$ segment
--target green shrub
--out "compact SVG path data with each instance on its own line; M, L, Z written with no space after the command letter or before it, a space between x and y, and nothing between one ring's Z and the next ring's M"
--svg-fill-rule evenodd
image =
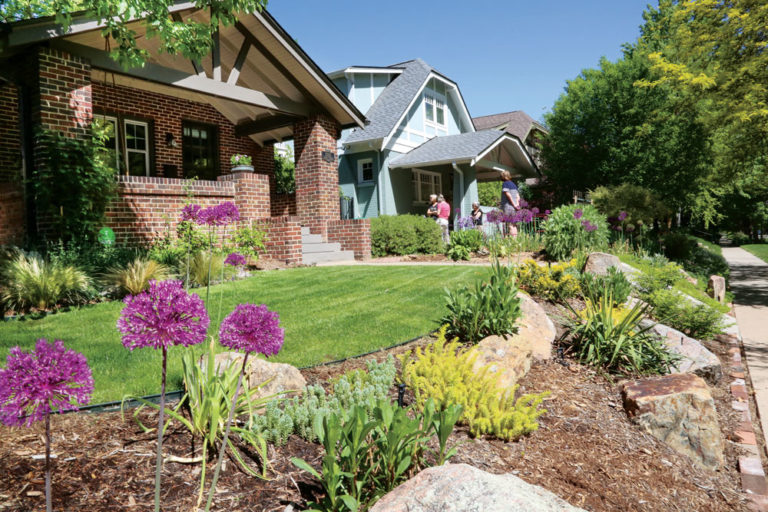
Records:
M146 253L145 249L134 247L126 247L114 245L105 246L95 241L86 239L82 240L70 240L66 242L59 240L53 243L48 243L45 249L45 258L53 264L64 266L74 266L90 274L100 274L112 267L124 266L138 257L142 257Z
M103 276L103 280L117 288L121 296L128 294L136 295L147 289L151 280L164 280L169 278L172 274L168 267L153 260L145 260L138 258L124 267L115 267L111 269Z
M649 260L651 266L636 278L636 283L644 293L648 294L658 290L670 287L683 278L682 269L678 264L669 262L664 258L657 258Z
M252 224L242 224L237 227L231 237L229 243L232 249L253 260L257 260L260 253L264 251L267 238L266 232L260 226Z
M589 300L593 303L598 303L606 295L612 297L614 305L620 305L626 302L632 290L632 286L622 272L613 267L609 267L607 276L599 276L586 272L583 273L580 280L580 286L583 297Z
M462 245L452 245L447 248L446 255L454 261L462 260L469 261L471 256L470 250L466 246Z
M252 429L270 442L279 445L283 445L291 434L295 434L309 441L314 441L316 437L313 425L319 422L333 412L348 411L357 406L365 409L370 417L377 402L386 398L393 386L396 370L393 358L389 357L385 362L367 361L367 372L358 370L346 373L332 383L332 392L327 394L323 387L318 385L308 385L301 395L288 400L273 400L268 403L264 414L254 417Z
M462 405L461 422L469 426L471 434L476 436L487 434L506 440L512 440L539 429L537 419L547 411L538 408L547 393L536 395L524 395L515 400L515 389L507 389L499 386L498 375L488 373L488 366L478 369L474 367L478 355L476 347L461 351L457 341L447 342L445 338L446 330L444 326L439 333L437 341L424 348L417 348L413 353L409 352L400 357L402 370L402 380L413 392L417 403L423 404L430 399L434 400L438 409L443 409L455 404Z
M734 246L739 246L749 244L751 240L750 236L742 232L735 232L727 234L731 241Z
M675 290L659 289L645 296L647 300L653 307L653 314L659 321L696 339L709 339L722 332L725 326L722 314L714 309L704 304L697 304L689 301Z
M686 234L682 233L669 233L662 240L665 255L668 259L676 261L683 261L687 259L691 256L692 252L697 245L696 241L691 238Z
M608 293L603 293L598 303L587 302L585 311L578 313L572 310L580 320L571 324L571 332L573 337L572 346L579 360L583 363L604 368L610 372L625 374L666 374L675 359L661 342L649 333L649 328L640 328L640 322L648 311L648 305L636 304L631 310L615 309L613 297Z
M540 266L535 260L527 260L517 268L517 284L531 295L553 301L573 297L580 291L578 263L574 258L572 261Z
M19 312L25 312L33 308L40 310L46 310L59 305L77 304L87 300L91 294L91 280L84 272L73 266L67 266L47 261L38 255L18 253L0 270L0 279L4 286L0 292L0 298L7 307Z
M483 237L481 231L476 229L464 229L466 230L453 231L450 236L450 245L455 246L459 245L467 248L471 252L476 252L480 250L483 244Z
M373 256L400 255L419 253L432 254L442 252L443 245L441 228L431 219L414 215L406 215L390 216L384 215L371 219L371 240Z
M632 184L624 184L616 186L601 186L590 192L593 203L597 210L607 217L617 218L622 211L628 215L623 222L624 226L635 226L636 232L652 226L654 219L662 219L671 215L671 210L648 189Z
M730 269L728 263L721 254L717 254L703 247L697 245L692 251L689 258L682 263L686 270L707 280L712 275L719 275L723 277L728 281L730 276Z
M549 257L556 260L570 259L576 250L592 250L606 247L608 242L608 229L606 219L593 205L568 205L557 207L543 224L544 233L543 238L544 247Z
M464 286L452 291L446 290L446 306L448 311L441 320L441 324L447 324L449 336L458 336L461 340L476 343L487 336L513 334L517 332L516 321L521 315L520 300L517 296L518 290L515 284L514 270L496 262L492 266L490 275L487 281L478 280L473 287Z

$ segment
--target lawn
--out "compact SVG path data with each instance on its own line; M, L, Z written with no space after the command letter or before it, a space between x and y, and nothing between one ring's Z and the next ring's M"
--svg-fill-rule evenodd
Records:
M220 319L242 302L263 303L280 314L281 325L285 328L285 343L280 353L271 360L301 367L360 354L413 338L436 328L443 311L443 288L473 281L488 270L479 267L465 266L351 266L304 268L259 273L248 279L212 287L209 310L211 321L209 333L217 333ZM29 350L38 338L62 339L67 347L85 354L94 373L96 389L91 403L119 400L126 394L145 395L159 392L161 359L159 352L149 349L126 350L115 327L122 305L120 301L79 308L40 319L0 322L0 360L3 364L10 347L18 345ZM181 347L169 351L169 389L179 389L181 385ZM205 288L197 292L205 296ZM200 353L203 347L194 347Z
M767 263L768 263L768 244L750 244L746 245L742 245L741 248L744 249L753 254Z

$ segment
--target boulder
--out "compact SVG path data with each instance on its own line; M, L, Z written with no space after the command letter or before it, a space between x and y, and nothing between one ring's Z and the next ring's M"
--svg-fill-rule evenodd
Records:
M265 397L284 392L302 392L306 386L306 381L298 369L288 364L269 362L251 355L248 360L245 376L249 389L267 382L267 384L261 387L256 397ZM224 352L215 355L214 362L217 373L233 364L240 368L243 360L244 354L237 352ZM204 369L207 363L204 355L199 362Z
M707 290L710 296L722 304L726 302L725 301L726 283L724 277L717 275L711 275L709 279L708 284Z
M599 252L596 252L589 254L584 268L584 272L588 272L596 275L605 276L608 272L608 268L615 267L620 270L621 268L621 263L618 257L611 254Z
M477 348L478 356L474 365L475 372L484 366L488 365L490 373L499 375L499 384L505 388L511 388L517 383L519 379L526 375L530 369L532 358L531 344L525 339L519 336L489 336L479 342Z
M370 512L505 512L513 511L560 512L577 512L582 510L569 504L549 491L537 486L532 485L511 474L491 474L466 464L447 464L442 466L428 468L386 494L371 508Z
M541 360L545 360L551 358L552 346L557 334L555 326L542 307L527 294L521 292L517 294L521 301L520 306L522 315L517 324L519 329L517 334L512 338L520 338L527 341L530 345L534 359Z
M655 378L627 382L622 387L624 406L630 419L633 423L679 452L688 456L702 467L713 470L720 468L724 464L723 441L718 423L714 402L706 383L700 377L690 374L674 374Z
M716 385L723 376L721 360L699 341L690 337L679 331L662 324L654 324L650 332L657 335L671 353L678 354L681 358L670 373L692 373L702 378L711 385ZM650 326L653 322L644 319L640 324L643 328Z

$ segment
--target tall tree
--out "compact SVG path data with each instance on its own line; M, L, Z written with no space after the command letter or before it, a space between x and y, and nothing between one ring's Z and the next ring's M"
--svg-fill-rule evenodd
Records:
M180 54L189 59L198 60L209 54L213 44L213 35L220 25L228 26L236 23L238 14L260 11L266 6L268 0L195 0L195 7L210 11L209 21L198 22L189 20L183 21L172 16L169 9L175 4L174 0L6 0L0 3L0 21L7 22L44 16L55 16L57 21L66 29L76 14L85 14L104 24L102 35L106 38L111 37L117 46L111 50L112 57L126 67L142 66L149 56L147 51L138 47L136 30L129 23L139 20L146 30L147 37L158 37L161 51L171 54Z

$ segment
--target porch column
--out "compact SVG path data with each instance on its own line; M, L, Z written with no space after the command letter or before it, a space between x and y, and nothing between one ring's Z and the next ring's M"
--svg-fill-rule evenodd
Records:
M296 202L297 214L302 225L309 227L312 234L320 234L326 242L328 233L327 223L340 218L339 202L338 161L336 151L338 139L340 135L340 126L336 121L325 115L319 115L297 122L294 127Z

